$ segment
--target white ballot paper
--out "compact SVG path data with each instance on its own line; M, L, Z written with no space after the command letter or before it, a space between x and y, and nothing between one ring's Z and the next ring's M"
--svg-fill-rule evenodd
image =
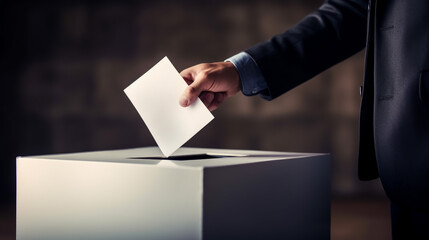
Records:
M153 137L164 155L168 157L185 143L213 119L214 117L199 98L192 105L185 108L179 105L179 98L187 86L187 84L174 67L167 57L164 58L124 90L126 94L147 126Z

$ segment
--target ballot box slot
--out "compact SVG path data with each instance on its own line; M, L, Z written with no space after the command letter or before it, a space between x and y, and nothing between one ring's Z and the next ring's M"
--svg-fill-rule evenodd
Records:
M248 155L242 154L217 153L199 153L201 154L196 154L176 155L167 157L163 156L131 157L127 158L130 159L134 159L157 160L174 160L178 161L197 160L211 159L222 158L242 157L251 158L281 158L298 157L303 155L301 154L290 153L288 154L252 154Z
M156 160L175 160L182 161L193 160L212 159L230 157L242 157L246 155L230 154L219 154L204 153L200 154L196 154L178 155L166 157L162 156L158 156L138 157L131 157L127 159L137 159Z

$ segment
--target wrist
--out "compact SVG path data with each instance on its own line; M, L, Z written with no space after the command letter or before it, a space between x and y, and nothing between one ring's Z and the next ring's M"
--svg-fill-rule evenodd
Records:
M225 61L231 62L235 67L239 75L240 89L244 95L249 96L255 95L267 90L268 86L257 63L247 52L242 52L229 58Z
M242 90L242 86L238 69L236 67L232 62L227 61L222 64L225 64L227 67L229 74L227 74L231 77L229 77L233 84L233 87L235 90L237 92Z

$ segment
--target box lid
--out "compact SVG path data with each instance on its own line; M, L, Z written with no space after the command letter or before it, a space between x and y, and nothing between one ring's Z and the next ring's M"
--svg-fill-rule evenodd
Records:
M262 162L268 161L292 159L326 155L321 153L303 153L287 152L265 151L225 149L203 148L189 148L185 147L178 149L170 158L165 158L158 147L145 147L141 148L137 148L118 150L97 151L74 153L45 155L21 157L22 158L57 160L88 161L136 164L153 165L169 167L215 167L235 165Z

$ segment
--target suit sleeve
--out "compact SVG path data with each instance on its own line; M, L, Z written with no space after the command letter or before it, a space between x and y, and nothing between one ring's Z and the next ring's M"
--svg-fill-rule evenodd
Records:
M267 96L265 98L271 100L311 78L330 67L361 50L365 47L366 35L366 20L368 5L368 1L360 0L327 0L319 9L305 17L302 21L292 28L281 34L275 36L269 40L246 50L246 51L257 63L268 86Z

